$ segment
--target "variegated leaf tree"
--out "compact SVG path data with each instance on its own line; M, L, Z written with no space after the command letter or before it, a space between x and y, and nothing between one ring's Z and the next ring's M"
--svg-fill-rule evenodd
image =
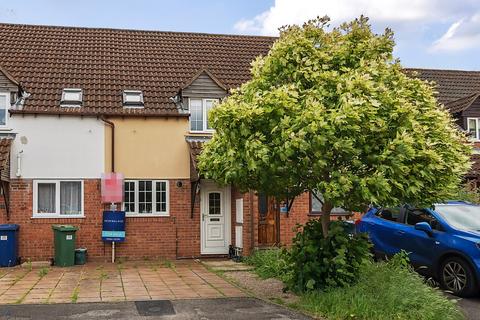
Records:
M216 131L211 141L206 144L200 158L199 167L204 176L223 184L232 184L243 190L253 189L281 198L296 196L308 191L321 193L324 199L322 221L325 236L327 235L331 209L335 206L357 211L372 203L386 206L407 203L418 205L428 205L447 198L454 193L469 165L470 146L466 145L465 136L456 127L448 111L436 101L431 84L406 74L392 53L394 46L393 33L387 28L383 34L374 34L367 18L363 17L329 30L328 17L311 20L302 26L290 26L282 28L279 38L266 56L257 58L252 65L252 78L220 103L210 114L211 124Z

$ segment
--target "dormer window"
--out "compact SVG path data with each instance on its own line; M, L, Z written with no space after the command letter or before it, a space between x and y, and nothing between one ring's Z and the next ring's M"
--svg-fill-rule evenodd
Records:
M61 106L66 107L80 107L82 103L83 96L82 89L76 88L65 88L62 93Z
M475 141L479 141L480 139L480 118L467 118L467 130L470 140Z
M144 106L143 95L142 91L138 90L124 90L123 93L123 103L124 107L130 107L134 108L137 107L141 108Z
M2 92L0 92L0 128L3 128L7 126L8 112L8 110L10 106L10 93Z
M215 105L220 100L216 99L189 99L190 124L190 132L212 132L214 131L209 120L209 112Z

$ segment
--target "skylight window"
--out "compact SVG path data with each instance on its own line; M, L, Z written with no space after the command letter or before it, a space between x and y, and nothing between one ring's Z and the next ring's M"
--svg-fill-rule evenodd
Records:
M61 105L64 106L81 106L83 97L82 89L76 88L64 88L62 94Z
M123 93L123 102L124 106L129 107L143 107L144 103L143 99L143 95L142 91L138 90L124 90Z

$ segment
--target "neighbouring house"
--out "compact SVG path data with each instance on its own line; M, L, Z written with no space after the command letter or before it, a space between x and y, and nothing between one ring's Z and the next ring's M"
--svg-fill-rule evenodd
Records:
M199 177L195 161L204 143L214 134L208 124L208 110L235 88L250 79L250 63L256 57L267 53L276 38L269 37L43 26L0 24L0 186L0 223L15 223L20 225L20 254L24 259L47 260L53 256L53 224L68 224L77 226L77 247L86 247L90 258L109 258L112 250L101 240L102 212L110 206L101 202L101 173L118 172L125 175L125 200L117 207L126 211L126 242L116 244L117 256L131 258L154 257L185 258L228 254L230 245L241 248L247 255L253 248L291 243L294 226L318 215L322 206L308 194L296 198L290 211L281 213L277 202L254 192L240 193L234 186L222 187Z
M439 102L445 105L455 120L458 126L467 132L473 145L474 149L472 157L472 167L465 177L465 179L475 189L480 187L480 71L447 70L429 69L406 69L410 72L414 72L415 76L427 81L434 82L437 93L436 96Z

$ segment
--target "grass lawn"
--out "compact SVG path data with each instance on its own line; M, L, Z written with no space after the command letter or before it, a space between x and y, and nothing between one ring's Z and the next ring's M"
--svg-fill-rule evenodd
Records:
M289 306L328 319L366 319L371 320L382 319L409 319L427 320L443 319L465 319L457 307L455 302L446 298L439 289L432 288L424 283L423 278L406 267L389 262L371 263L364 267L356 284L342 288L335 288L324 291L318 291L300 294L299 302ZM247 259L247 263L252 264L259 276L264 278L273 277L281 278L285 276L282 269L283 263L279 250L257 251L252 257Z

